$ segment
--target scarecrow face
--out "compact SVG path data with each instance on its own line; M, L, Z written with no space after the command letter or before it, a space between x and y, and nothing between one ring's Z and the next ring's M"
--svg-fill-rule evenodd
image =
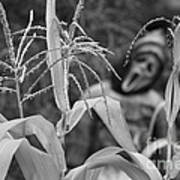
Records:
M127 93L135 91L136 92L137 92L153 83L154 79L157 75L159 71L160 65L160 63L158 62L156 57L152 54L141 54L135 58L130 67L129 71L126 76L122 84L122 90Z
M151 87L161 74L165 61L166 57L164 49L165 41L164 37L160 31L155 31L138 40L136 43L131 55L131 59L130 61L128 70L125 76L121 85L121 88L124 93L129 94L140 92L147 90Z

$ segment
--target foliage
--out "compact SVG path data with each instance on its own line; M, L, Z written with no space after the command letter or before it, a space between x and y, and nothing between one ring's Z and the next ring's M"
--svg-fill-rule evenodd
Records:
M9 84L4 84L0 89L2 93L8 92L14 93L17 100L17 104L19 112L19 118L9 121L1 114L0 119L0 179L5 179L13 157L15 156L26 180L44 180L48 179L59 180L82 180L91 179L95 180L99 178L108 167L127 174L125 178L155 180L153 179L162 180L163 178L160 173L151 160L136 151L134 146L125 120L122 112L120 103L106 96L92 99L85 99L77 101L71 108L68 94L69 82L69 77L73 80L82 96L83 93L81 83L77 80L76 76L69 71L72 62L77 63L87 88L89 85L84 69L88 70L101 84L101 80L98 74L89 66L78 58L88 53L97 57L121 80L109 62L106 56L111 52L107 49L101 46L90 37L87 34L78 22L82 10L84 6L84 1L80 0L75 11L72 21L69 25L58 20L56 13L56 0L47 0L46 5L46 27L40 26L33 26L33 11L30 12L29 22L26 28L12 34L9 26L3 6L0 3L0 19L2 24L7 47L8 47L9 61L0 61L3 67L8 70L6 75L0 78L4 81L12 81L11 87ZM98 151L86 160L83 165L73 169L67 172L66 162L62 143L64 136L72 130L86 113L92 118L91 113L92 108L101 118L103 122L117 142L120 147L111 147ZM179 83L178 79L179 71L179 23L174 32L172 31L174 43L173 51L174 57L174 67L168 82L166 92L166 104L167 120L169 125L168 134L168 143L164 143L168 146L167 162L180 160L177 152L172 159L171 145L173 145L171 132L175 118L179 109ZM50 89L53 89L56 104L62 115L57 125L57 129L42 116L38 115L24 117L24 103ZM29 50L33 42L38 39L47 41L47 48L26 59L26 54ZM45 63L47 63L47 68L29 85L27 89L23 89L23 83ZM50 70L52 81L52 85L47 86L32 93L38 83ZM32 135L36 137L42 148L37 148L30 144L26 137ZM172 172L168 165L165 178L168 179L177 175L175 167ZM18 34L21 34L21 38L17 48L14 47L13 37ZM158 150L151 145L151 151Z

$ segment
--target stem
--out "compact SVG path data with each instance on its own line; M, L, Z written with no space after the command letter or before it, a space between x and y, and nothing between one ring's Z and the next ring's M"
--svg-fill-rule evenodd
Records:
M70 109L69 95L68 94L69 83L68 78L69 80L68 76L69 72L69 59L68 58L66 59L61 63L63 63L64 75L64 99L66 103L66 111L69 111Z
M18 106L20 118L23 118L24 117L23 112L23 108L21 102L20 89L18 77L17 71L17 67L15 65L15 55L13 42L10 28L9 27L9 26L6 15L3 5L0 2L0 21L3 26L3 30L4 32L5 38L9 53L10 59L13 65L14 65L13 67L15 70L15 74L14 72L15 76L16 88L16 93Z
M20 89L18 77L17 72L15 72L16 86L16 93L18 106L20 119L21 118L25 117L24 116L23 110L23 106L21 102Z
M172 138L173 124L169 123L168 127L167 136L168 143L167 150L167 157L166 164L167 162L166 171L165 180L170 180L171 163L172 149L172 142L173 144L172 140L173 142Z

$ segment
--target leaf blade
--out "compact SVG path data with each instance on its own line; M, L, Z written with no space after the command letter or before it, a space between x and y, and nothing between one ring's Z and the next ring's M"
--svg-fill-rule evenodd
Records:
M23 140L14 140L10 138L4 138L4 139L0 141L0 158L1 156L0 161L0 174L1 180L4 180L8 171L10 165L13 157L16 151L20 145L22 141Z
M20 124L12 129L11 130L12 135L17 138L21 138L25 136L31 135L35 135L44 148L52 157L58 169L60 169L64 172L66 169L66 164L64 155L64 151L61 144L56 135L56 133L55 129L52 124L52 123L49 122L41 116L39 115L34 115L36 116L31 116L23 119L25 123Z
M107 106L106 108L105 102L102 101L96 104L93 108L100 117L105 125L118 143L119 145L128 150L132 151L136 151L136 149L134 145L129 131L128 126L124 118L121 108L120 102L113 99L109 97L106 97L107 102ZM108 113L110 117L108 118L107 113ZM111 122L109 123L109 118L110 120ZM108 112L107 112L107 108L108 108Z
M59 177L60 173L54 163L54 162L51 157L47 154L33 147L25 140L21 145L17 151L16 156L16 158L19 164L26 179L27 180L47 180L51 179L55 180L59 180Z
M47 30L46 34L47 38L47 42L48 50L50 50L57 49L54 51L49 52L49 59L47 62L49 67L50 66L57 60L62 58L61 47L59 32L57 18L55 12L55 0L51 1L52 0L47 0L46 15L46 22ZM70 109L68 101L66 98L64 90L65 86L65 76L63 64L63 60L61 60L50 70L51 72L52 81L54 88L54 93L55 99L57 106L62 112L66 112L69 108Z

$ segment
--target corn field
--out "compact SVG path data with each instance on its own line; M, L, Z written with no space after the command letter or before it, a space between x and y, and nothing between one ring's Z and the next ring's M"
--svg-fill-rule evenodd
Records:
M10 172L14 161L15 161L24 179L29 180L104 180L108 179L129 180L168 180L178 178L180 157L180 147L175 138L175 126L180 106L180 84L179 80L180 66L180 17L176 16L168 19L164 17L158 17L149 21L143 26L139 30L136 36L130 37L131 43L128 47L126 54L127 63L135 45L139 38L149 31L153 27L164 23L168 26L167 31L169 44L169 48L171 52L171 65L170 74L166 83L163 103L156 109L156 113L152 120L152 127L156 114L163 108L165 112L165 118L164 120L167 124L167 136L148 143L140 152L136 146L129 130L128 124L124 115L121 102L107 95L101 76L91 65L87 60L89 56L105 66L108 72L112 73L118 81L122 81L122 78L111 63L110 59L115 53L111 44L106 48L97 41L93 39L89 33L81 24L81 18L86 8L86 0L80 0L78 1L70 22L66 22L58 17L56 9L57 0L46 0L45 11L45 25L33 25L37 15L32 9L28 16L28 22L25 28L12 32L8 18L4 5L0 2L0 22L1 22L7 55L6 59L0 59L0 65L3 69L3 73L0 77L0 91L2 95L11 97L12 101L16 103L16 118L11 120L0 112L0 180L9 179L13 179ZM91 154L80 166L69 168L66 153L67 146L66 138L78 125L84 118L94 122L94 113L100 118L102 123L106 128L116 142L115 146L108 146ZM51 91L54 104L57 108L60 118L54 124L42 115L38 114L34 115L26 113L27 104ZM153 154L161 148L165 148L165 172L162 174L160 169L156 165L151 158ZM100 91L102 95L98 97L89 98L91 93L89 90L91 86L89 75L99 84ZM38 52L32 53L34 49L31 49L36 41L43 41L45 44L44 49L38 49ZM70 93L72 84L74 84L80 98L76 98L71 101ZM42 79L50 79L50 82L39 85ZM50 108L46 113L53 114ZM75 73L72 71L73 67L77 68ZM78 152L73 152L75 157Z

